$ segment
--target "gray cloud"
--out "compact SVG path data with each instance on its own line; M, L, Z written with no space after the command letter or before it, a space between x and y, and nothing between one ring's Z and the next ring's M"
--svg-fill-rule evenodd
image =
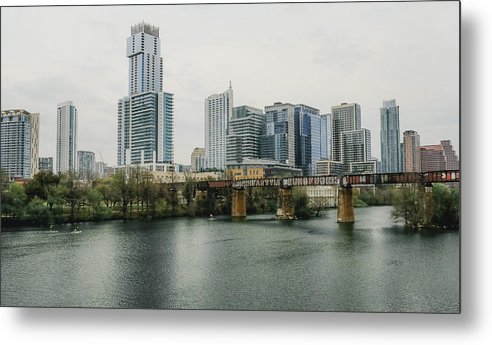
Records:
M420 3L366 3L161 6L59 7L2 8L2 43L2 109L17 107L41 113L41 155L55 155L56 103L72 99L79 110L79 148L102 153L107 162L114 164L116 160L117 100L127 94L128 62L124 52L131 25L144 20L160 27L165 74L164 89L175 94L175 155L178 162L187 164L193 147L203 146L203 100L210 94L224 91L232 79L235 105L248 104L259 108L277 101L309 104L327 113L335 103L354 101L361 104L363 125L372 131L373 155L379 156L379 109L383 99L396 98L400 108L401 130L414 129L420 133L422 144L438 143L442 139L451 139L457 150L459 133L458 34L458 2L424 2Z

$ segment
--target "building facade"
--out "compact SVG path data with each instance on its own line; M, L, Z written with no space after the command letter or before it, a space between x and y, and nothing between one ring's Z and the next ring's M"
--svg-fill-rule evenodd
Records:
M234 107L232 117L229 123L226 144L226 162L234 161L239 162L245 159L258 159L260 156L260 137L264 128L265 116L262 110L248 106L242 106L238 107Z
M359 104L355 103L343 103L337 106L332 106L332 121L331 125L332 139L332 151L331 158L333 161L342 162L342 132L357 130L361 128L361 109Z
M205 167L205 148L194 148L191 155L191 172L197 172L204 171Z
M318 109L301 104L294 106L295 136L295 155L296 167L302 169L304 175L314 175L316 172L316 162L322 159L328 159L327 148L327 116L321 116Z
M276 177L302 176L302 170L283 163L279 163L277 160L257 159L244 159L242 162L236 162L232 161L227 163L227 171L226 176L232 178L233 180L246 179L258 179Z
M277 102L274 105L265 107L265 124L260 143L261 147L260 152L260 158L272 160L294 167L295 165L295 127L294 118L295 108L293 104Z
M421 167L420 158L420 136L416 131L412 130L408 130L403 133L404 158L403 172L420 172Z
M226 167L226 148L228 124L232 117L233 107L233 92L231 83L230 82L228 90L220 94L214 94L205 99L205 153L206 165L207 169L224 171Z
M75 172L77 168L77 156L76 158L77 151L78 129L78 112L72 101L67 101L57 105L57 133L56 156L56 173Z
M371 137L369 129L362 128L362 129L347 131L342 132L342 161L344 164L347 171L349 170L349 165L352 163L369 161L371 158Z
M450 140L441 140L440 144L436 145L431 145L421 146L420 149L421 171L424 172L432 171L449 170L459 170L459 163L458 158L455 153L451 144Z
M420 147L421 172L438 171L445 170L446 166L444 152L442 145L426 145Z
M95 168L95 153L88 151L77 151L78 172L79 178L84 180L88 180L94 177L96 172Z
M107 168L107 164L101 161L96 161L95 164L95 173L96 177L101 178L107 177L106 176Z
M395 99L391 100L383 101L383 105L380 109L380 125L381 155L382 173L395 173L401 171L401 165L400 140L399 117L399 107L396 103Z
M0 132L1 142L1 169L12 178L19 178L28 179L35 175L38 171L39 157L39 113L30 113L23 109L1 110Z
M446 170L459 170L459 161L454 149L453 148L450 140L441 140L440 142L444 152Z
M53 167L54 169L53 161L53 157L39 157L39 171L52 172L53 174Z
M133 164L171 163L174 159L174 95L163 91L163 66L160 47L159 28L145 23L141 23L131 27L131 35L127 40L127 56L129 63L128 95L118 100L118 125L117 164L121 166Z

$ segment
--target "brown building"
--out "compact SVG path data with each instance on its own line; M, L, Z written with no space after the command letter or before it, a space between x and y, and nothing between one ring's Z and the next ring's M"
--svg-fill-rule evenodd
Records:
M458 158L455 153L449 140L442 140L440 145L429 145L420 147L421 171L424 172L432 171L449 170L458 170L459 166Z

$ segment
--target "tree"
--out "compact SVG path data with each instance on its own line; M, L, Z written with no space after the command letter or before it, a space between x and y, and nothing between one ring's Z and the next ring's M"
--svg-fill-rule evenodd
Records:
M36 174L28 182L25 187L26 195L30 201L35 196L46 201L47 197L47 192L48 188L58 184L60 181L61 176L53 174L51 171L41 171Z
M426 222L425 223L424 210L422 200L423 196L419 188L412 187L408 188L402 188L400 192L395 201L394 208L392 212L393 219L400 219L404 220L406 227L413 228L415 229L424 226Z
M52 222L52 215L46 204L46 202L35 195L28 204L26 208L25 219L29 220L35 224L46 224Z
M455 228L459 227L459 192L456 190L452 190L447 186L443 184L435 184L432 189L432 197L434 206L434 210L432 218L432 224L433 224L447 228Z
M69 205L70 209L70 222L74 222L75 218L75 207L78 206L83 196L83 191L79 183L76 175L72 171L62 175L60 182L65 188L64 198L65 202Z
M294 213L295 217L299 218L300 219L306 219L311 217L311 212L308 206L309 202L309 198L305 190L299 188L295 188L293 191Z
M8 215L14 218L21 218L25 211L27 197L23 186L19 184L15 183L11 183L6 191L3 193L1 206L2 210L1 209L2 215Z

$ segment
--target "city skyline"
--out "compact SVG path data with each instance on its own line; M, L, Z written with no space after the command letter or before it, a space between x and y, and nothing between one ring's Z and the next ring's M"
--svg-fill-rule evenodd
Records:
M380 159L379 126L379 107L384 99L397 99L400 107L400 131L415 130L420 134L421 145L436 144L448 138L459 153L458 14L458 7L453 3L374 3L356 7L351 3L325 4L264 4L260 5L108 7L18 8L3 8L2 16L2 110L19 108L40 113L40 156L55 156L56 104L66 99L72 99L80 112L78 149L102 153L105 162L113 166L116 162L117 111L115 101L128 92L128 63L125 57L125 45L129 26L144 21L160 27L164 64L164 88L175 93L175 159L177 163L188 164L193 147L204 147L203 99L226 88L229 80L233 82L235 95L234 107L247 105L261 109L276 102L309 104L324 113L330 112L331 107L344 102L361 104L362 126L372 131L372 153ZM300 28L280 26L281 20L309 18L311 23ZM267 19L274 24L265 34L250 25L245 31L243 26L252 21L260 24ZM229 30L225 33L210 15L219 9ZM73 24L63 32L55 29L68 19ZM356 19L361 24L351 28L344 22L347 18ZM414 10L421 25L415 27L415 20L409 20ZM442 19L438 25L431 20L438 13ZM62 17L59 13L74 13L81 15ZM340 24L326 28L325 22ZM255 6L262 6L262 12L255 11Z

